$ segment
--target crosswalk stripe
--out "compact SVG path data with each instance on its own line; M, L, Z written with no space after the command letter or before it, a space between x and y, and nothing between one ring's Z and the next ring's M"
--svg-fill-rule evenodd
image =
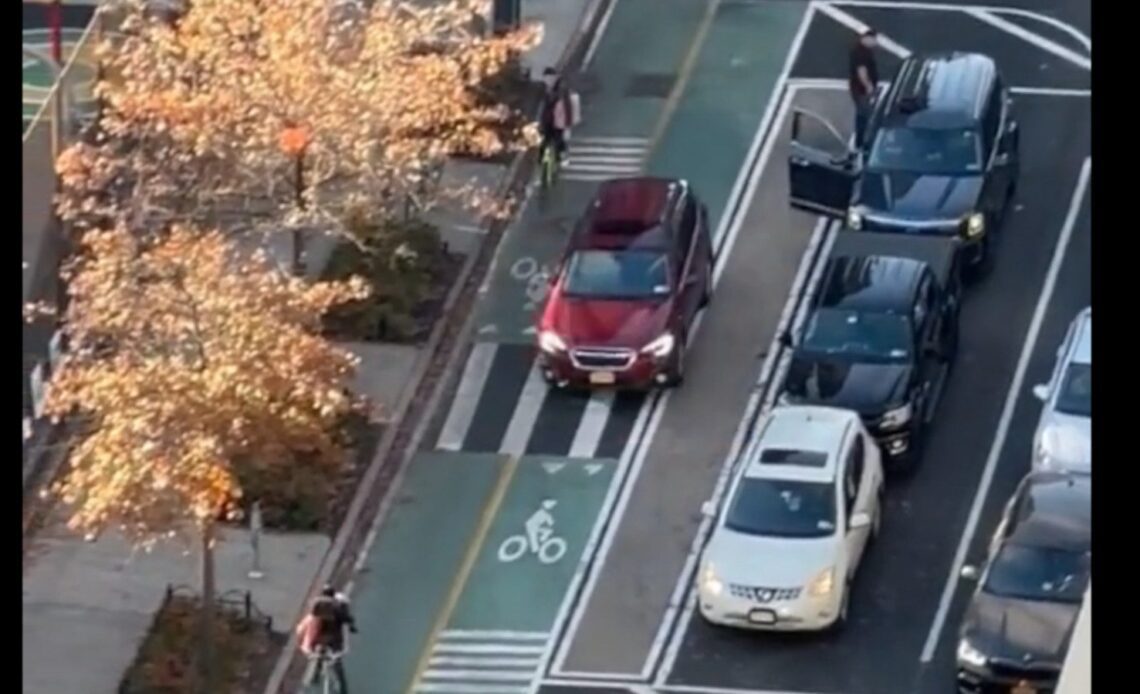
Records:
M497 657L485 657L437 656L430 658L429 667L449 666L466 667L495 667L518 668L534 668L539 665L540 656L535 656L523 658Z
M499 449L500 453L517 456L522 455L525 450L547 392L547 385L536 365L532 365L526 381Z
M516 631L502 630L446 630L441 633L441 638L445 640L456 639L497 640L546 641L549 637L549 632Z
M595 456L598 445L610 413L614 397L614 391L600 391L592 394L587 404L574 437L569 454L570 458L591 458Z
M436 645L433 652L443 654L447 653L466 654L542 654L545 650L545 646L527 646L492 644L457 644L444 642Z
M527 694L529 687L513 687L496 685L474 684L468 684L453 682L442 682L440 683L425 683L417 686L415 691L428 693L451 694Z
M497 350L497 345L493 343L476 342L473 346L445 423L441 431L437 445L441 449L455 451L461 450L464 439L470 426Z
M571 143L594 144L619 145L648 145L650 138L631 136L580 136L572 135L571 139Z
M483 670L442 670L430 669L424 673L424 679L459 680L501 682L528 682L534 678L535 674L533 670L515 671L509 671L499 670L495 671Z
M563 168L563 178L568 180L587 181L600 181L610 178L639 174L648 151L648 139L639 137L611 137L596 136L572 138L567 147L567 161Z

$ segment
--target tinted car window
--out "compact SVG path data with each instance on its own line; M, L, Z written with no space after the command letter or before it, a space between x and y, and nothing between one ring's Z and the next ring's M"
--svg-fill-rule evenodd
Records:
M623 299L654 298L666 296L670 293L669 262L667 255L659 252L628 250L585 250L575 252L568 261L563 292L571 296Z
M741 481L725 519L725 527L735 531L752 535L795 538L813 538L833 535L836 529L836 514L834 490L831 485L820 483L746 478Z
M844 354L891 361L901 361L907 359L911 351L912 337L910 322L906 316L886 313L862 313L838 309L820 309L811 317L802 342L804 349L829 354Z
M874 141L868 163L869 168L887 171L904 171L929 174L949 174L981 171L981 149L976 132L972 129L886 128L880 130Z
M984 588L990 594L1012 598L1066 602L1081 602L1088 581L1090 565L1090 553L1013 544L1007 544L1001 548L990 566Z
M1065 371L1060 389L1057 395L1056 410L1060 413L1091 418L1091 364L1071 363Z

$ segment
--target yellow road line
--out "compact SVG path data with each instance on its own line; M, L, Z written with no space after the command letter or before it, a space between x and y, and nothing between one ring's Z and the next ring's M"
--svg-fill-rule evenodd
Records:
M406 694L412 694L418 686L429 663L436 640L451 618L481 551L510 484L517 470L519 463L519 456L508 456L501 470L491 494L482 510L475 529L468 543L458 571L454 577L445 600L434 622L428 638L417 662L417 666L406 690Z
M707 5L706 12L691 43L683 61L676 80L667 98L650 139L644 163L646 167L664 134L679 103L682 95L692 75L701 49L707 38L721 0L712 0Z

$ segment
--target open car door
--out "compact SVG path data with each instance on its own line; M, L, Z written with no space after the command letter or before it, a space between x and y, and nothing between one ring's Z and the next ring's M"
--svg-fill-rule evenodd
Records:
M793 208L841 220L845 219L855 181L860 173L858 158L847 142L832 125L819 115L797 107L793 112L792 129L788 163L789 173L790 204Z

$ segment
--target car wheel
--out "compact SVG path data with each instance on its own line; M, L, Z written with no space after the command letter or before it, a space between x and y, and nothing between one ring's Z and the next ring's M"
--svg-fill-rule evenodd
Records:
M706 270L706 277L704 285L703 292L700 304L702 308L708 305L711 301L713 290L713 273L714 265L710 256Z
M671 373L667 385L670 387L676 387L681 385L685 377L686 348L684 334L678 337L677 348Z
M841 602L838 614L830 629L834 632L840 632L846 627L848 620L851 589L851 582L849 579L845 585L844 593Z

